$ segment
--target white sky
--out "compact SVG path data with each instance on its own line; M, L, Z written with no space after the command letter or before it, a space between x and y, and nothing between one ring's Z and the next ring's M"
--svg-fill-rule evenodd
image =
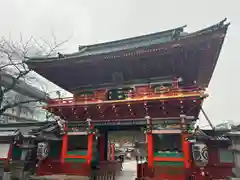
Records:
M229 120L240 122L239 112L239 107L240 93L238 93L239 84L237 78L240 74L240 70L239 53L238 49L240 44L240 20L239 22L240 12L238 6L240 2L236 0L223 1L215 0L203 0L199 1L189 0L169 0L165 1L159 0L0 0L1 11L0 12L0 36L11 36L12 39L18 38L21 32L26 39L31 36L38 38L43 37L50 41L52 30L59 41L71 38L67 45L65 45L65 52L71 52L76 51L79 44L90 44L104 41L113 40L159 31L187 24L188 26L187 30L192 31L200 29L213 24L227 17L231 23L225 43L209 88L210 96L204 105L205 109L213 123Z

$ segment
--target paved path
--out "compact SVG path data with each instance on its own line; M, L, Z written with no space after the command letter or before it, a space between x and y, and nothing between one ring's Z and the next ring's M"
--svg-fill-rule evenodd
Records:
M135 180L136 176L136 162L135 160L133 161L125 161L123 165L123 170L120 175L115 179L118 180Z

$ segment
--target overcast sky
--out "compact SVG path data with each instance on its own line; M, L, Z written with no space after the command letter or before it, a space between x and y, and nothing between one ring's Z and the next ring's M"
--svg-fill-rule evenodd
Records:
M187 31L194 31L213 24L227 17L231 23L223 49L208 91L210 95L204 106L211 120L215 123L227 120L232 120L240 122L239 111L239 107L240 94L237 89L240 88L239 80L236 78L240 76L240 61L239 57L240 35L240 12L238 7L239 1L235 0L224 1L214 0L199 0L197 1L191 0L103 0L0 0L1 11L0 12L0 35L8 37L10 34L12 39L18 39L21 32L26 39L31 36L38 38L43 37L50 41L51 39L51 32L53 32L59 41L71 38L67 45L63 48L65 52L72 52L77 50L78 45L89 44L135 36L164 30L187 24Z

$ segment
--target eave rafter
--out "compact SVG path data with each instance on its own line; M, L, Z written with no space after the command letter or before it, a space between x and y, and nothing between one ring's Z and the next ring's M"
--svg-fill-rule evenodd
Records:
M68 121L79 120L84 120L88 118L95 120L100 120L123 119L138 119L146 116L150 116L154 118L158 118L170 116L177 116L180 114L184 114L193 116L197 117L203 100L203 97L195 96L187 98L179 98L167 100L150 100L140 101L121 103L94 104L88 105L81 105L69 106L63 105L53 106L49 106L48 110L53 113Z

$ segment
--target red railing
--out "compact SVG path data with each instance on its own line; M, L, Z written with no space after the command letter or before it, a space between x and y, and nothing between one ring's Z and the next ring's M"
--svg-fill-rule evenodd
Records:
M128 97L127 98L123 100L108 100L107 97L107 93L99 95L100 94L96 93L92 95L87 95L79 97L73 97L53 99L47 103L49 106L54 105L74 104L72 105L77 104L75 105L82 104L101 103L116 102L129 101L145 99L151 99L162 97L164 100L164 98L168 98L175 97L183 95L185 96L198 95L202 94L202 89L195 87L190 87L175 89L169 89L169 91L168 92L160 93L153 92L153 90L152 89L148 87L144 87L145 91L138 91L138 89L135 90L135 92L128 93L124 94Z

